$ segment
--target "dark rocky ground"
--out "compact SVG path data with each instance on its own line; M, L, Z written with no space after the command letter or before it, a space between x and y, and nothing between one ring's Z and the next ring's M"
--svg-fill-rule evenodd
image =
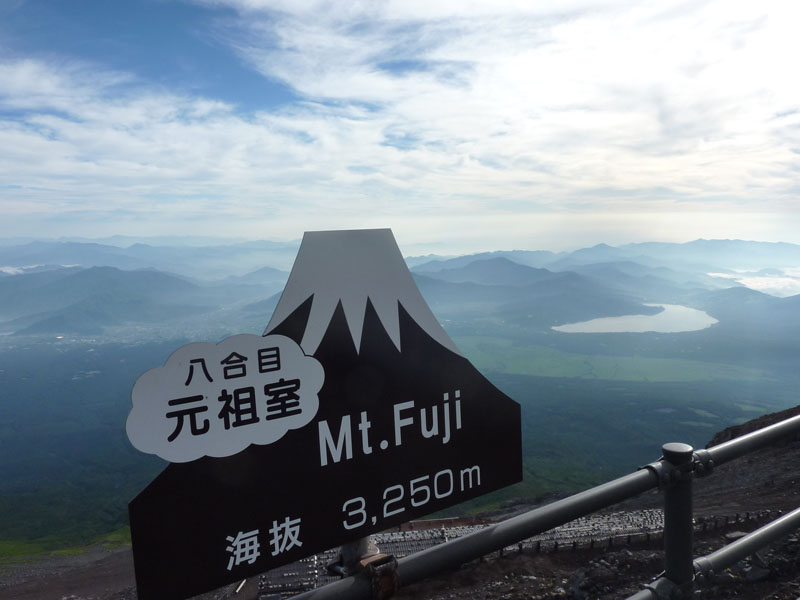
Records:
M642 544L544 553L514 553L479 560L430 580L402 588L397 597L406 600L428 599L535 600L565 599L582 600L623 599L636 592L664 568L659 539ZM800 506L800 440L794 439L756 452L717 468L712 476L695 481L695 513L698 523L695 538L695 556L705 555L763 524L769 519ZM106 551L94 547L85 554L0 564L0 600L133 600L136 596L130 550ZM713 585L694 592L697 598L734 598L746 600L800 600L800 532L796 531L719 575ZM800 412L800 407L719 432L712 443L719 443ZM202 596L203 600L254 599L257 595L256 582L253 578L236 594L234 585ZM613 510L658 507L662 501L661 495L654 491L616 506ZM771 511L770 517L745 519L748 512L752 518L761 511Z
M433 580L409 586L397 595L400 600L449 600L453 599L498 600L601 600L624 599L638 591L663 569L663 555L657 544L650 547L636 546L613 550L566 552L554 554L507 556L486 562L477 562ZM791 536L719 575L715 584L695 592L697 598L737 598L749 600L795 600L800 597L800 538ZM696 542L696 554L706 554L730 541L721 530L711 535L700 535Z

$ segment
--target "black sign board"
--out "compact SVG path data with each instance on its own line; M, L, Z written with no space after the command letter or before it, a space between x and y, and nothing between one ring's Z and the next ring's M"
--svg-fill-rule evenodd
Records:
M520 408L479 373L460 353L430 312L415 285L389 230L307 233L280 302L267 329L262 347L255 344L232 357L227 346L215 355L224 357L211 367L205 355L184 351L172 370L168 361L164 377L185 388L185 393L152 403L153 419L168 423L167 436L197 442L260 427L260 422L296 419L278 433L255 439L241 451L235 443L223 451L215 441L200 457L183 453L129 504L138 594L144 600L185 598L251 576L512 484L521 479ZM242 365L264 364L260 359L294 343L303 349L292 361L317 361L325 374L320 388L306 369L292 373L288 363L259 374L260 380L224 380ZM191 369L218 385L213 393L193 393L187 372ZM132 442L145 425L128 422ZM318 388L316 399L302 396L306 385ZM134 387L134 411L140 395Z

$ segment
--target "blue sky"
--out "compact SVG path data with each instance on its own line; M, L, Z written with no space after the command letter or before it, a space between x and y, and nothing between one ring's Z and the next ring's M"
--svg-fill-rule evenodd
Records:
M562 2L413 0L383 2L259 0L6 0L0 4L0 236L203 235L282 240L299 238L305 230L391 226L404 251L465 251L518 248L569 249L601 242L615 244L646 240L686 241L700 237L800 242L800 82L794 75L795 56L800 56L800 5L795 2L568 0Z

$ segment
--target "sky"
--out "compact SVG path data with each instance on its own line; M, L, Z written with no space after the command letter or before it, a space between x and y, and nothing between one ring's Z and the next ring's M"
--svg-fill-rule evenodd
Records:
M446 0L323 1L319 0L1 0L0 5L0 237L81 237L198 235L248 239L293 240L309 230L391 227L404 252L462 252L512 248L566 250L601 243L729 238L800 243L800 80L795 73L800 47L800 3L793 0L588 1Z

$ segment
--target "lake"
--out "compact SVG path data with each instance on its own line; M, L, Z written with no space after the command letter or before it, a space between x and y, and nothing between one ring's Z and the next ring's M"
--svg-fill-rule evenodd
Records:
M626 332L639 333L644 332L673 333L693 331L704 329L716 324L718 320L710 316L706 312L679 305L663 304L645 304L649 306L661 306L663 311L654 315L630 315L592 319L592 320L552 327L553 330L566 333L622 333Z

